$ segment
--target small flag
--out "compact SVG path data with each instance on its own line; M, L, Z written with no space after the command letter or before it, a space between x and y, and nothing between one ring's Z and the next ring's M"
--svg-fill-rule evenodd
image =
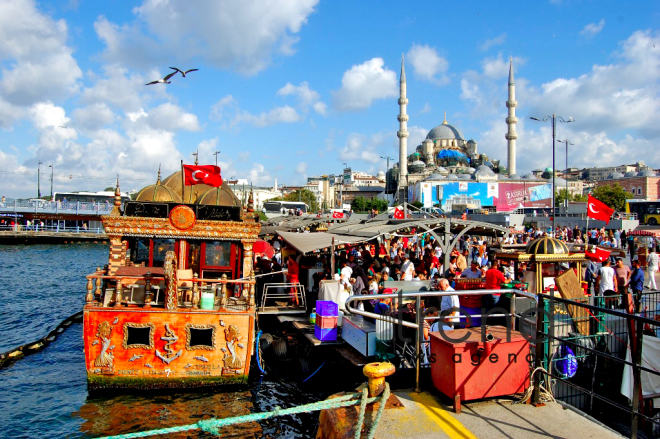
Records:
M609 258L611 251L601 249L594 245L590 249L588 246L585 251L585 255L587 258L596 262L602 262Z
M336 218L339 219L344 218L344 213L339 211L333 211L332 216L332 218Z
M614 210L602 202L595 198L590 195L588 197L588 217L595 219L602 220L608 223Z
M397 207L394 212L394 218L397 219L404 219L404 213L402 209L400 209Z
M183 165L184 175L185 175L184 182L186 186L190 186L200 184L206 184L213 187L220 187L223 181L221 175L221 171L219 167L211 165L205 165L201 166L193 165Z

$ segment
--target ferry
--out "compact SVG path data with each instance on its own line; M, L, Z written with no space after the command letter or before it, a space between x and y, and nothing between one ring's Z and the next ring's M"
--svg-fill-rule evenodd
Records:
M106 266L87 276L87 291L83 313L83 333L87 376L90 389L132 388L137 389L202 387L247 382L253 346L256 311L252 247L260 232L260 224L253 208L252 194L245 210L226 182L215 188L202 183L187 187L181 170L161 182L159 170L157 182L141 190L134 201L122 202L118 180L111 214L102 217L103 226L109 238L109 258Z

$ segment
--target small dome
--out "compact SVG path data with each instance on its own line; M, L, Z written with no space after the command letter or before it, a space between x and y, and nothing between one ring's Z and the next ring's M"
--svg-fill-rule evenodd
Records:
M508 177L504 174L498 174L497 177L498 180L507 180L510 178Z
M610 180L623 178L624 176L624 175L618 172L613 172L608 175L606 179Z
M435 171L436 173L447 174L450 172L445 168L440 166L435 169Z
M423 166L427 165L423 162L424 161L418 160L415 161L410 164L413 166Z
M177 171L164 179L162 185L170 189L181 198L182 201L187 204L191 204L196 203L199 196L212 189L212 187L205 184L190 186L184 186L182 192L182 180L181 171Z
M224 182L220 187L210 189L197 198L196 204L226 206L241 206L241 202L230 189L227 183Z
M175 191L161 183L160 172L160 167L156 184L150 185L140 190L136 196L134 201L161 202L165 203L170 202L174 202L181 203L181 198Z
M377 178L385 177L385 172L381 170L381 172L380 170L377 174Z
M495 174L491 168L484 164L485 165L480 165L476 170L474 174L477 176L485 177L488 176L494 176Z
M458 180L458 176L455 174L449 174L447 177L448 180Z
M517 180L521 178L521 177L516 174L511 174L510 176L509 174L509 179L513 180Z
M469 144L475 144L476 142L472 139L471 139L466 142Z
M638 174L634 171L629 171L624 174L624 177L628 178L629 177L634 177Z
M529 180L536 180L536 178L532 173L528 173L524 175L523 174L522 179Z
M467 172L471 174L475 172L476 170L476 169L472 167L468 167L466 171Z
M437 173L434 173L425 179L425 181L434 181L443 180L446 178L442 175Z
M651 177L656 176L655 172L649 169L644 169L637 174L637 176L642 177Z
M569 254L569 250L566 244L561 241L551 237L542 237L531 242L526 248L526 253L531 254L537 255L562 254Z
M549 167L545 168L544 172L551 172L549 173L553 172L553 168L552 167Z
M472 175L470 174L459 174L458 177L459 180L468 180L472 179Z

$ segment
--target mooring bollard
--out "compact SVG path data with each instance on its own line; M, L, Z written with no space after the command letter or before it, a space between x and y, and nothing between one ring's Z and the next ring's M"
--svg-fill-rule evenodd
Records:
M396 369L392 363L382 362L378 363L370 363L364 366L363 373L368 379L368 384L369 397L376 397L380 395L385 388L385 377L392 375Z

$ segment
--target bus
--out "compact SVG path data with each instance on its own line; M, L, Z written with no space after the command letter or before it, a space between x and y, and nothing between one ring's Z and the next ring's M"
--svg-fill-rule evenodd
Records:
M626 201L625 208L625 212L631 214L636 214L640 224L656 225L660 224L660 201L650 201L631 199Z
M308 214L308 206L304 202L284 201L270 201L265 201L263 204L263 208L267 217L273 217L277 216L288 215L291 210L295 213L299 208L303 214Z
M59 201L63 203L72 203L83 202L88 203L109 202L111 205L114 201L114 191L109 191L89 192L81 191L79 192L54 192L53 197L54 201ZM131 201L127 192L121 194L121 200L122 204L126 201Z

